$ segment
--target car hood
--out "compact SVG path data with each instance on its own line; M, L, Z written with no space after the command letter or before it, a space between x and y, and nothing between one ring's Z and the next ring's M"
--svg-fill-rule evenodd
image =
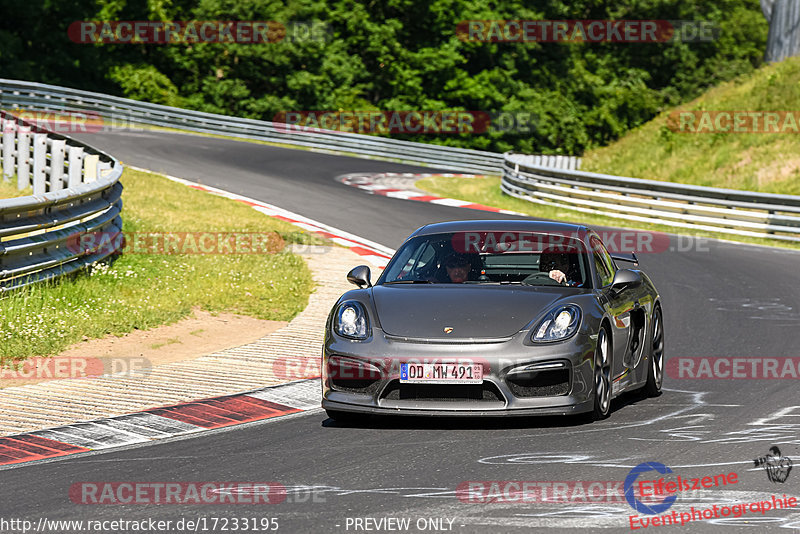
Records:
M374 286L373 291L374 303L382 329L387 334L400 337L435 339L498 338L512 336L522 329L539 314L564 295L560 290L514 286L448 284L450 285L420 285ZM447 327L454 329L449 335L444 332Z

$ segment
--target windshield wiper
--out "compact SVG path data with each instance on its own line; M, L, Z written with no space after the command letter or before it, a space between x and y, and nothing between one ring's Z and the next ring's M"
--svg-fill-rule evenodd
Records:
M425 284L430 284L434 283L428 280L420 279L416 279L418 280L398 280L387 282L386 282L382 285L401 284L414 284L418 283Z

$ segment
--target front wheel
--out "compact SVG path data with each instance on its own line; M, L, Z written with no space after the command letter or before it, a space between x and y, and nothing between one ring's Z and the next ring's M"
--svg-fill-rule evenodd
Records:
M610 414L611 396L611 367L612 363L611 344L606 327L602 326L598 334L597 342L594 359L594 405L591 414L591 419L595 421L605 419Z
M664 333L661 308L657 307L654 313L652 322L653 326L651 341L647 379L644 388L645 394L650 397L655 397L660 396L663 382L664 350Z

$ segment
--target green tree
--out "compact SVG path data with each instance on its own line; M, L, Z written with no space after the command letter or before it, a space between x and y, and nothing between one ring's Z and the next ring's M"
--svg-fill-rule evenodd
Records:
M498 113L526 113L535 118L533 130L495 130L480 134L405 135L401 138L489 150L579 154L590 147L606 144L654 117L662 109L696 97L708 87L747 73L761 65L768 28L757 0L621 0L614 2L595 0L543 0L532 7L520 0L384 0L376 3L347 0L293 0L286 3L274 0L34 0L26 5L0 0L5 17L0 23L0 65L3 75L119 94L133 98L217 113L269 120L284 110L465 110ZM460 21L505 19L706 20L719 26L719 36L711 42L625 43L548 43L474 42L460 39L456 29ZM276 21L286 26L286 37L277 43L111 44L75 44L66 37L70 21L81 20L241 20ZM324 40L296 38L309 21L327 27Z

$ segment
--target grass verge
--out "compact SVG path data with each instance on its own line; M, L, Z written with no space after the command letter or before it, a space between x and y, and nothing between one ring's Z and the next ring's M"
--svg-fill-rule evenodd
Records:
M31 187L22 190L18 190L16 185L17 179L15 176L7 180L0 178L0 199L15 198L34 194ZM2 171L2 167L0 167L0 172Z
M633 222L629 220L585 213L567 209L537 204L504 194L500 188L500 178L493 176L480 176L472 178L464 178L436 176L416 181L417 187L438 196L453 198L518 212L538 218L588 225L592 227L604 226L609 227L642 229L651 231L711 238L761 245L800 249L800 245L764 238L759 238L687 229L662 225Z
M778 127L771 127L768 133L720 133L695 133L702 123L700 119L705 111L772 112L791 112L796 116L800 107L800 56L779 63L767 65L752 73L711 89L696 100L667 111L608 146L591 150L584 155L582 169L601 173L682 183L783 194L800 194L800 131L795 121L779 120ZM692 111L700 113L692 128L684 124L684 132L680 131L681 121L668 121L670 113L677 111ZM722 121L712 129L734 129L733 125ZM759 131L765 131L764 115L760 115ZM747 130L747 124L743 123L739 130ZM703 127L700 131L707 132L713 128Z
M122 334L137 329L148 329L174 322L189 315L194 306L212 312L232 312L269 320L289 320L306 306L313 284L305 262L298 255L283 252L275 254L166 255L124 254L113 263L99 263L81 275L23 289L0 300L0 357L4 361L56 354L68 346L83 339ZM278 232L287 243L321 244L322 240L287 223L266 216L243 204L184 186L159 175L126 169L122 179L124 187L123 231L128 232Z

